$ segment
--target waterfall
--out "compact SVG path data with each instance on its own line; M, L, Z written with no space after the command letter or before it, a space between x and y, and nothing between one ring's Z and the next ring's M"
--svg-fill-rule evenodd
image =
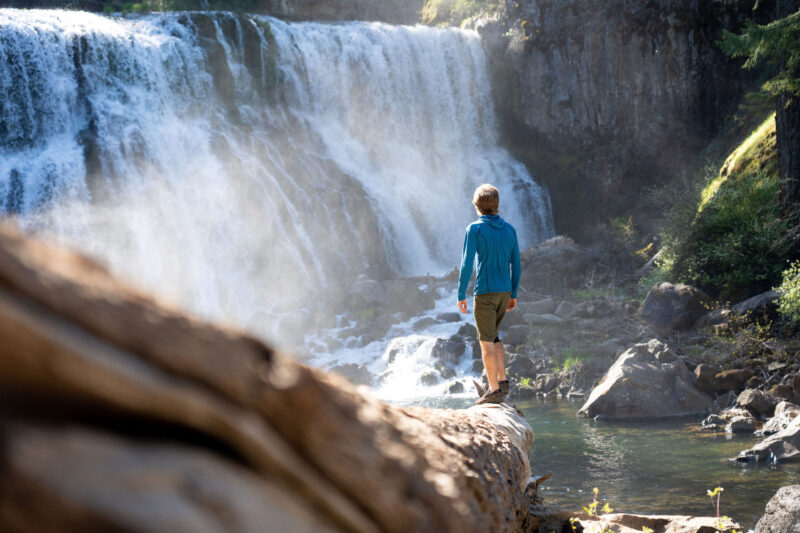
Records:
M284 311L302 308L327 289L338 289L363 271L373 276L443 274L458 264L464 228L476 216L469 202L475 186L488 181L500 187L502 215L516 225L523 248L553 235L553 226L547 194L499 144L486 60L477 32L368 23L287 23L273 18L222 13L167 13L132 18L108 17L79 12L0 9L0 217L14 219L25 229L89 253L107 263L114 272L203 317L229 322L267 335Z

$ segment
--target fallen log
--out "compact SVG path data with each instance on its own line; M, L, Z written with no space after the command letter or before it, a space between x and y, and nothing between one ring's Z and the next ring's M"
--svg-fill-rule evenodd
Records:
M522 416L508 406L490 406L459 411L393 407L339 378L299 364L243 333L192 318L115 279L102 266L79 255L53 247L7 228L0 228L0 466L0 529L11 531L317 531L392 532L521 531L530 507L524 490L531 474L528 455L534 435Z

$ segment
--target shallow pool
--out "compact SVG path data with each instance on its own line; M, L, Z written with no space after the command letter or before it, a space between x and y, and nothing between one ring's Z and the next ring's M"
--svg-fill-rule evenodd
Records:
M716 435L699 431L699 419L681 419L628 423L596 422L575 416L581 403L567 400L543 401L536 400L517 403L534 429L535 442L531 457L535 475L552 474L552 478L541 485L540 492L546 503L568 510L578 510L592 500L592 488L599 487L601 501L608 501L615 511L655 514L677 514L714 515L707 490L722 485L721 513L738 521L745 528L754 527L767 502L781 486L800 483L800 464L787 464L773 467L737 464L727 460L758 441L757 437ZM473 400L462 398L437 398L414 403L435 407L461 408L471 405Z

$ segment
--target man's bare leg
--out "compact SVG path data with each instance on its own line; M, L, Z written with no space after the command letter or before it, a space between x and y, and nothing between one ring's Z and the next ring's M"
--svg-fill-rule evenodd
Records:
M498 381L506 381L505 357L504 348L502 342L494 342L494 352L497 363L497 371Z
M483 363L485 368L489 384L489 393L499 389L498 378L497 358L495 352L494 343L481 340L480 343Z

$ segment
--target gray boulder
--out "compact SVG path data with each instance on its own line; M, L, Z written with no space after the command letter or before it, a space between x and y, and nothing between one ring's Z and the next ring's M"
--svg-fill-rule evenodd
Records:
M751 433L755 428L755 418L748 414L747 416L737 416L730 420L725 429L729 433Z
M554 313L557 307L557 302L551 298L544 299L532 302L521 302L518 304L519 310L526 314L530 313L535 314L550 314Z
M732 307L732 311L739 315L773 315L776 313L778 300L781 296L781 292L776 290L771 290L752 297L737 304Z
M716 371L711 366L704 364L700 364L694 369L695 381L695 385L702 390L708 392L712 392L716 391L715 380Z
M510 354L507 359L506 364L507 373L513 378L520 379L524 377L528 377L532 378L536 376L537 372L536 365L527 356L519 354Z
M792 403L786 401L782 401L775 407L774 416L767 421L758 433L765 436L779 432L785 429L789 426L793 419L800 415L800 407Z
M364 385L371 386L373 381L373 376L364 365L354 364L349 364L338 365L331 368L330 371L339 375L342 376L355 385Z
M711 398L695 386L693 376L682 360L678 359L668 346L654 339L649 342L635 345L626 351L620 356L593 390L578 414L589 417L601 415L608 418L644 418L678 416L702 414L707 411L712 402Z
M710 299L704 292L697 288L686 285L676 285L665 282L652 286L643 302L639 312L641 318L652 325L662 330L683 330L691 328L698 319L707 312L707 305Z
M531 327L524 325L516 325L514 326L510 326L504 334L501 340L506 344L513 346L515 346L529 343L529 338L532 333Z
M564 321L559 317L552 314L529 314L524 315L525 322L533 326L545 327L557 325L562 323Z
M445 312L437 315L436 319L442 322L457 322L461 320L461 314L457 312Z
M736 460L742 462L767 462L772 463L800 461L800 417L795 417L786 428L766 438L751 448L740 453Z
M755 528L755 533L800 533L800 485L788 485L780 488L767 504L765 509L765 513L761 518Z
M436 359L444 362L448 364L456 364L464 354L466 350L466 344L462 341L458 341L442 339L436 339L432 348L431 349L431 356Z
M757 417L769 417L773 415L777 401L773 396L766 394L762 391L754 389L746 389L737 397L737 405L747 410Z

